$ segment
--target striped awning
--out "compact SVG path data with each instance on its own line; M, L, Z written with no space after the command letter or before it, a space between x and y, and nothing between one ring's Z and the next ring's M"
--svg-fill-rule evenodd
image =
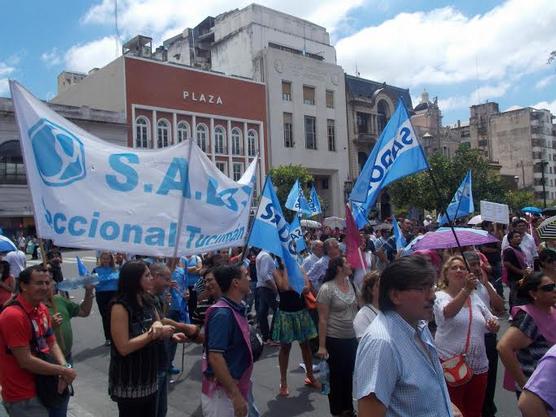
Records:
M556 216L552 216L541 223L537 229L540 239L556 239Z

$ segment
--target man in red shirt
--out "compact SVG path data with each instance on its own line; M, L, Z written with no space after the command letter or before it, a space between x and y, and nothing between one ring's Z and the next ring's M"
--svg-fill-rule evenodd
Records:
M20 272L18 284L20 293L15 300L21 305L12 305L5 308L0 315L0 383L4 405L10 417L48 417L48 410L38 401L35 384L35 374L48 375L57 375L69 385L74 379L76 375L75 371L67 366L63 353L57 344L51 325L48 309L41 301L45 299L49 286L49 276L47 271L40 266L32 266ZM31 321L35 330L37 347L44 353L50 353L59 364L52 364L40 359L32 354L31 345L32 336Z

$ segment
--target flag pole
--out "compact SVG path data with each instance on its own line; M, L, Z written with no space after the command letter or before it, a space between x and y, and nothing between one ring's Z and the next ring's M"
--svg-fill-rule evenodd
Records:
M444 212L448 221L449 226L452 232L465 265L468 272L471 272L470 267L465 257L464 258L464 253L463 248L460 243L452 221L449 214L448 215L447 207L445 204L437 184L435 177L433 173L432 168L429 168L428 171L430 177L437 197L437 200Z
M249 241L252 231L254 222L258 212L261 202L262 198L262 191L265 189L268 178L269 175L267 174L262 188L261 190L261 194L259 197L259 201L257 205L257 209L255 212L255 214L252 219L250 219L248 230L248 234L245 241L245 245L243 246L242 255L240 262L243 263L244 260L247 252Z

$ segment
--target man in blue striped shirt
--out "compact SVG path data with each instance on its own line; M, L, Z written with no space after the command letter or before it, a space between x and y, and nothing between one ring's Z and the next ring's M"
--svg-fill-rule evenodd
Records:
M426 322L433 317L435 271L431 264L422 256L412 256L398 259L386 267L380 278L379 305L381 311L368 328L358 346L353 385L353 393L358 402L358 417L450 417L454 416L441 365Z

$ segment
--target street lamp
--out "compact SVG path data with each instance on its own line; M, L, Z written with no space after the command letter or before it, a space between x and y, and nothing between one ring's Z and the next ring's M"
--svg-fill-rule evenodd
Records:
M547 206L546 200L545 181L545 166L548 165L548 161L541 161L537 164L540 164L541 170L541 175L542 175L541 179L543 194L543 208L546 208Z

